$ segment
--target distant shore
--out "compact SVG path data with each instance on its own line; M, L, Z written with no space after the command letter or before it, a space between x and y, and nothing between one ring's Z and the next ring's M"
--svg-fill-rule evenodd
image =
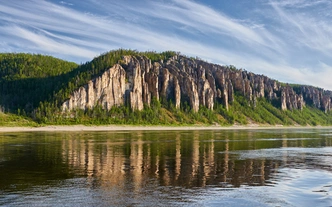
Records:
M284 129L293 129L297 128L301 129L306 128L332 128L332 126L284 126L280 125L270 126L262 125L264 126L258 125L244 125L222 126L194 126L196 125L190 126L136 126L126 125L122 126L118 125L96 126L72 125L74 126L53 126L31 127L0 127L0 133L7 132L54 132L58 131L59 132L63 131L64 132L69 131L67 132L84 131L156 131L179 130L233 130L256 129L275 129L279 128Z

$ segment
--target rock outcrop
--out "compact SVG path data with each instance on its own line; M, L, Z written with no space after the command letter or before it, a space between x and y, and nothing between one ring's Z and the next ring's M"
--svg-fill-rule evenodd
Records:
M123 105L124 103L125 81L125 77L126 73L124 69L119 64L113 65L113 67L106 71L99 77L90 81L87 85L81 87L77 90L71 95L70 99L63 103L62 108L64 110L71 110L75 108L84 109L84 110L99 105L106 109L111 109L111 107L116 106Z
M215 103L219 102L228 110L229 104L233 102L236 94L243 95L254 107L258 98L265 98L276 103L280 103L279 107L283 110L293 110L297 109L301 110L308 105L324 110L326 112L331 110L331 104L332 92L310 86L293 86L281 83L262 75L257 75L246 71L208 63L203 61L182 56L175 56L164 62L162 61L153 63L147 57L139 56L124 56L120 64L116 64L101 75L75 91L67 101L63 103L62 107L63 111L78 108L84 110L99 105L106 109L125 104L129 104L132 110L142 110L145 106L149 107L152 99L167 101L171 101L177 109L184 105L189 105L193 111L198 112L200 105L213 110Z

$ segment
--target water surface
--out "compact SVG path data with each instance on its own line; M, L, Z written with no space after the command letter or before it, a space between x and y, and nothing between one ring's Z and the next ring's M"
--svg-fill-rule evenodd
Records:
M84 132L34 132L0 133L0 206L317 206L332 206L331 190L332 186L332 129L286 129L252 130L212 130L190 131Z

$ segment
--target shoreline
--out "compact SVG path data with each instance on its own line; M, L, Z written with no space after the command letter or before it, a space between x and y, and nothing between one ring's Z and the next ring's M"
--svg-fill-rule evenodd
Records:
M241 130L274 129L306 129L311 128L313 129L332 128L332 126L286 126L278 125L274 126L246 125L221 126L187 126L146 126L116 125L98 126L70 125L66 126L56 125L49 125L51 126L33 127L0 127L0 133L11 132L68 132L91 131L174 131L179 130L177 131L186 130Z

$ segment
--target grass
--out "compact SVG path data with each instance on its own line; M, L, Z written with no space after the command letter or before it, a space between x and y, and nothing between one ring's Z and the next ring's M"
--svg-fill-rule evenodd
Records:
M176 126L211 125L230 126L234 124L246 125L250 123L262 125L283 125L288 126L292 125L313 126L320 125L325 126L332 125L332 112L325 113L318 109L308 106L301 110L291 110L283 111L279 108L275 107L265 99L259 99L254 103L247 100L241 96L237 96L234 102L229 107L227 111L222 104L216 104L213 111L201 106L198 112L193 112L188 106L184 105L181 109L177 109L170 103L163 106L159 101L154 100L151 107L146 107L141 111L133 111L127 106L114 107L109 111L104 110L100 107L85 111L81 110L74 111L64 114L59 112L55 113L49 113L41 119L36 122L29 118L13 114L4 113L0 113L0 126L26 126L55 125L76 125L80 124L85 125L134 125L149 126L153 125Z
M0 126L5 127L35 127L40 125L38 124L32 120L28 118L25 118L21 116L13 114L9 114L0 112Z

